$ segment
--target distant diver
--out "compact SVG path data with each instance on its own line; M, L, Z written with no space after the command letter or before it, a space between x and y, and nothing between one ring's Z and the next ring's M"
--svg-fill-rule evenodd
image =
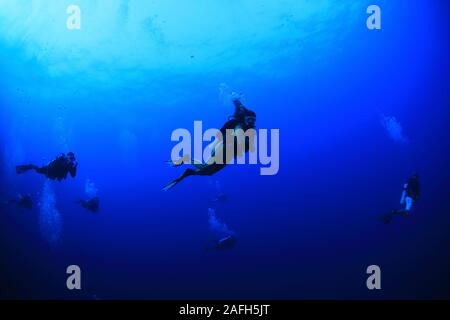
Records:
M220 130L222 136L222 140L217 142L211 153L211 157L207 160L205 164L196 162L194 159L191 163L196 169L186 169L183 174L166 185L162 190L166 191L172 188L188 176L209 176L213 175L224 168L229 162L238 156L249 151L253 151L254 149L253 141L254 137L248 137L237 134L234 135L233 139L227 139L227 130L234 130L235 133L244 133L250 129L255 129L256 119L256 113L246 108L241 102L235 93L233 93L232 101L235 107L235 111L234 113L223 126ZM176 162L168 161L172 166L179 166L183 164L183 159ZM233 148L234 148L234 152L231 154L227 154L227 150ZM211 161L211 159L216 159L216 153L221 161Z
M237 239L236 236L232 235L226 235L228 236L223 236L223 237L216 240L211 240L208 244L205 249L206 252L219 251L223 251L232 249L235 247Z
M23 195L19 194L16 199L12 199L5 202L5 204L10 205L16 205L20 208L30 210L32 210L33 206L33 202L30 195Z
M88 200L79 200L78 199L77 204L79 204L84 208L89 211L96 213L99 211L99 206L100 202L99 197L95 197Z
M404 185L404 186L400 202L400 204L405 207L397 210L394 209L390 212L382 217L382 221L386 224L390 223L394 216L398 215L401 216L408 217L412 208L413 204L419 200L420 196L420 182L418 174L416 173L409 177L408 181Z
M215 249L217 250L221 250L230 249L234 247L236 242L236 237L232 235L229 235L229 236L222 238L217 241L215 245Z
M61 181L66 178L69 173L73 179L76 175L78 163L73 152L69 152L66 156L64 153L60 155L46 166L40 167L31 164L27 165L22 165L16 166L16 174L22 174L28 171L33 170L38 173L46 176L48 179Z

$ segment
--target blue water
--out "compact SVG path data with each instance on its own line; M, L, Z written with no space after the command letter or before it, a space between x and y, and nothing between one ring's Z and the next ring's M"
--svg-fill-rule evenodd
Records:
M73 1L1 0L0 8L0 192L2 201L29 192L35 204L31 212L3 204L0 217L0 298L124 299L234 299L450 298L450 243L449 152L450 96L448 2L444 0L390 1L287 0L281 1L260 0L174 1L76 0L81 9L81 30L66 29L67 7ZM166 193L160 188L181 173L182 168L170 168L165 164L175 143L170 140L172 131L178 128L193 130L193 120L202 120L205 128L220 128L234 108L220 93L221 83L244 94L243 103L257 113L257 128L280 129L280 171L275 176L261 176L259 165L229 166L212 177L190 177ZM75 151L80 166L76 178L57 183L33 173L16 176L14 166L21 163L46 164L61 152ZM403 183L413 171L421 174L422 197L407 220L399 217L387 226L376 220L378 216L398 206ZM369 291L366 287L366 268L374 263L382 269L382 291ZM75 264L82 269L82 291L69 291L66 287L66 267ZM367 30L367 6L376 3L382 8L382 30ZM218 232L235 234L237 240L234 247L217 251L210 248ZM93 215L74 202L94 194L100 197L101 212ZM226 196L226 200L212 203L219 188Z

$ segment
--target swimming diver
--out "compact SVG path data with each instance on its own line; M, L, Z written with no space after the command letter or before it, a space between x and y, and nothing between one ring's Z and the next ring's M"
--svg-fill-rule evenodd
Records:
M383 222L386 224L390 223L394 216L397 215L408 217L412 208L413 204L419 200L420 196L420 182L418 174L414 173L413 175L409 177L408 181L404 185L404 186L400 202L400 204L405 207L397 210L393 210L389 213L382 217Z
M218 240L215 245L215 249L218 250L223 250L233 248L236 242L236 238L232 235L230 235L228 236Z
M222 238L211 240L208 244L205 249L206 252L217 251L222 251L231 249L235 247L237 241L236 236L232 235L226 235L228 236L223 236Z
M81 205L84 208L90 211L95 213L98 212L99 208L99 197L95 197L88 200L78 200L77 203Z
M30 195L23 195L19 194L16 199L12 199L5 202L5 204L10 205L16 204L18 207L23 209L32 210L33 206L33 202Z
M73 152L70 152L66 155L63 153L56 158L47 165L42 167L40 167L31 164L27 165L22 165L16 166L16 174L22 174L30 170L35 170L37 173L45 175L48 179L61 181L66 178L69 173L73 179L76 175L78 163Z
M216 144L212 150L210 159L207 160L205 164L194 161L190 163L196 168L192 169L190 168L185 170L183 174L166 185L162 190L166 191L172 188L188 176L210 176L216 173L225 167L233 159L245 152L254 151L254 147L253 142L254 136L248 139L244 136L235 134L232 139L227 139L227 130L234 130L235 133L245 133L247 130L255 128L256 120L256 113L246 108L241 102L235 93L233 93L232 101L235 107L235 111L234 113L223 126L220 130L222 137ZM181 159L175 163L172 161L167 161L174 166L179 166L183 164L183 160ZM234 152L231 154L227 154L227 150L232 147L234 147ZM216 153L221 161L210 161L215 158L216 158ZM243 152L239 152L240 147ZM242 142L241 138L246 139Z

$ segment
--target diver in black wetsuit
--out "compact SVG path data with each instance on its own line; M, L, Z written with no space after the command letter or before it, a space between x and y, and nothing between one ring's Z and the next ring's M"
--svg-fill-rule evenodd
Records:
M227 236L218 240L215 245L215 249L217 250L221 250L230 249L234 247L236 242L236 237L232 235L228 235L230 236Z
M390 212L382 217L383 222L387 224L391 221L394 216L397 215L408 217L412 208L413 204L419 200L420 196L420 182L418 174L414 173L408 180L404 185L404 187L401 198L400 204L405 206L403 208L396 210L395 209Z
M196 169L186 169L182 175L165 186L162 190L166 191L172 188L188 176L210 176L216 173L222 169L233 159L245 152L253 151L253 144L254 134L250 137L245 137L245 132L250 129L255 129L256 119L256 113L246 108L237 97L232 100L235 107L235 111L234 113L223 126L220 130L223 139L217 143L212 152L211 157L205 164L192 161L192 164ZM234 130L235 134L231 141L228 140L227 130ZM178 166L184 164L182 159L175 163L172 161L168 161L174 166ZM227 151L233 151L229 148L234 148L234 153L227 153ZM222 161L210 161L210 160L219 158Z
M76 174L78 163L73 152L70 152L66 154L68 155L62 154L54 160L47 165L42 167L30 164L31 165L22 165L16 166L16 170L17 174L22 174L30 170L34 170L38 173L46 176L48 179L61 181L67 178L68 173L74 178Z
M216 251L223 251L233 249L236 245L237 239L235 235L231 234L230 235L226 235L218 239L211 240L207 245L205 248L206 253L207 252Z
M99 197L95 197L88 200L81 200L77 201L77 203L87 210L95 213L98 212L99 208L99 201L100 203Z

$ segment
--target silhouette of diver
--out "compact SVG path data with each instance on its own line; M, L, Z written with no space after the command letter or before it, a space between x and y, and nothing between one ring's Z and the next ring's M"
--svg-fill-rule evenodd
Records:
M12 199L5 202L5 204L10 205L16 204L18 207L23 209L32 210L33 206L33 202L30 195L23 195L19 194L16 199Z
M78 200L77 203L81 205L85 209L95 213L98 212L99 208L99 197L95 197L88 200Z
M229 235L229 236L222 238L217 241L215 245L215 249L218 250L223 250L233 248L236 242L236 237L232 235Z
M46 166L40 167L31 164L27 165L22 165L16 166L16 174L22 174L30 170L34 170L38 173L46 176L48 179L61 181L67 178L68 173L74 178L76 174L78 163L73 152L69 152L67 155L63 154L60 155Z
M206 246L205 250L206 252L217 251L229 250L235 247L237 241L236 236L232 235L226 235L228 236L223 236L222 238L215 240L211 240L209 244Z
M390 223L394 216L398 215L408 217L414 203L418 201L420 197L420 182L418 174L414 173L413 175L409 177L408 181L405 183L400 202L401 205L404 205L404 208L396 210L395 209L390 212L382 217L382 221L386 224Z
M246 108L236 96L232 100L235 107L234 113L223 126L220 130L222 135L221 140L217 142L212 151L210 159L207 160L205 164L194 161L190 162L196 169L186 169L183 174L166 185L162 190L166 191L172 188L188 176L210 176L221 170L232 160L246 152L254 150L253 139L254 141L254 135L246 137L245 132L250 129L254 129L256 122L256 113ZM179 166L183 164L183 159L176 161L167 161L173 166ZM229 138L227 136L227 130L234 130L234 136ZM227 150L232 151L234 148L234 152L227 153ZM222 161L214 161L215 157Z

